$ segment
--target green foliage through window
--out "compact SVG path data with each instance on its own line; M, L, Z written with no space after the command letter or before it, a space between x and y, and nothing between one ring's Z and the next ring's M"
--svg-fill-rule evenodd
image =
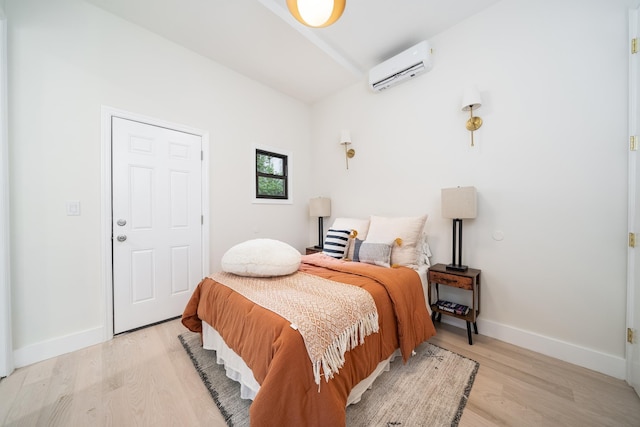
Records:
M287 156L280 154L256 149L256 197L266 199L288 199L288 193Z

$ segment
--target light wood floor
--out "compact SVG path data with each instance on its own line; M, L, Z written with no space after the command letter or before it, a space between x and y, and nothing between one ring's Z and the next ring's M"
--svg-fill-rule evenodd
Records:
M19 369L0 382L0 424L6 426L201 426L221 427L225 425L216 407L177 338L184 330L178 319L119 336L108 342ZM625 382L480 335L474 335L474 346L467 345L465 330L437 323L438 335L431 339L433 343L478 361L480 367L460 424L464 427L495 426L640 426L640 399Z

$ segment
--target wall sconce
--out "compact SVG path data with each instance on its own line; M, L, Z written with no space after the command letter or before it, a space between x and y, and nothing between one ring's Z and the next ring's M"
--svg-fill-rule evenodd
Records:
M347 147L351 144L350 130L342 130L341 133L340 144L345 146L345 150L346 164L346 168L348 171L348 161L349 159L354 157L355 155L355 150L351 148L351 149Z
M287 0L287 6L290 12L295 19L304 25L315 28L321 28L331 25L339 19L343 12L346 4L346 0Z
M467 88L463 94L462 107L462 111L470 111L470 117L466 123L466 129L471 131L471 146L474 147L474 139L473 132L477 130L481 127L483 122L481 118L473 116L473 110L481 107L482 103L480 95L476 88Z

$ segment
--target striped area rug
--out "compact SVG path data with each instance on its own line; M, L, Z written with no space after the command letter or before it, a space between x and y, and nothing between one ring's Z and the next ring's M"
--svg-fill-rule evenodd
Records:
M471 390L479 364L473 360L428 343L423 343L416 350L416 354L405 365L399 358L392 362L390 371L384 373L376 379L371 390L365 392L360 402L347 407L347 426L359 427L363 426L457 426ZM251 401L240 399L240 385L226 377L224 367L216 363L215 351L201 349L199 334L187 332L179 336L180 340L228 425L240 427L249 426L249 408Z

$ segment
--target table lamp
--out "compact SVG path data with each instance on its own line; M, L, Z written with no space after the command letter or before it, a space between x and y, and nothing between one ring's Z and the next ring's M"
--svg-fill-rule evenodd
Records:
M327 217L331 215L331 202L330 198L320 197L310 199L309 206L309 213L310 217L318 217L318 245L313 246L318 249L323 249L323 217Z
M442 216L453 220L452 255L452 263L446 266L447 270L461 271L465 271L469 268L462 264L462 220L476 218L477 214L477 192L474 186L466 187L446 188L441 190Z

